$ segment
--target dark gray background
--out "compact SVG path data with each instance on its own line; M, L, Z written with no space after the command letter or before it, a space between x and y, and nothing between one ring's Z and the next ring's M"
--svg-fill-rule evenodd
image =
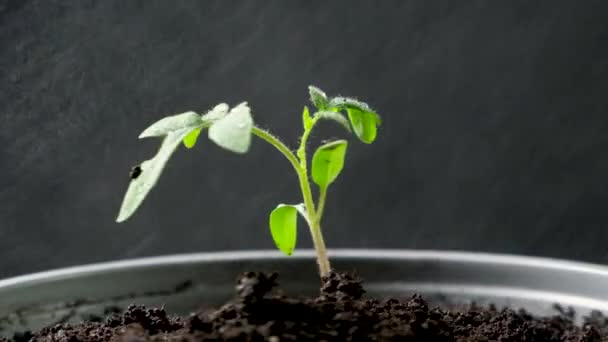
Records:
M386 121L375 144L369 146L352 142L343 174L330 193L324 227L329 247L422 248L492 251L608 262L608 1L99 1L3 0L0 7L0 276L5 276L80 263L168 253L273 247L266 225L268 212L279 202L298 202L297 182L287 163L270 147L255 139L250 155L231 155L203 139L193 151L179 150L151 196L134 218L121 226L114 221L127 184L129 167L153 154L160 141L135 139L142 129L162 116L189 110L204 111L219 102L249 101L256 121L294 146L300 129L300 111L307 102L307 84L315 84L332 94L353 95L370 102ZM324 123L313 141L343 134L334 124ZM298 246L311 247L306 231L302 229Z

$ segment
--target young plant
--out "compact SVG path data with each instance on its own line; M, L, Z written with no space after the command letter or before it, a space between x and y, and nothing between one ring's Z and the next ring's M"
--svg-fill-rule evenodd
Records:
M244 102L231 109L224 103L219 104L203 115L191 111L163 118L150 126L141 133L139 138L158 137L163 139L160 149L154 157L133 168L131 172L131 180L118 215L117 222L123 222L133 215L150 191L156 184L167 162L180 143L191 149L196 143L202 130L207 129L209 139L224 149L237 153L246 153L249 149L252 134L272 145L289 161L297 175L303 200L301 204L280 204L270 213L269 224L272 237L277 247L287 255L291 255L296 245L298 212L308 224L316 252L319 269L322 276L331 270L321 229L321 224L328 188L336 179L343 168L347 144L347 140L336 140L325 143L316 150L311 160L310 175L313 181L318 187L318 198L315 204L311 189L307 159L307 141L315 125L322 120L333 120L358 137L363 143L370 144L376 139L377 127L382 123L379 115L366 104L351 98L341 97L328 98L324 92L318 88L309 86L310 99L316 111L311 115L305 106L302 115L303 133L300 139L299 147L295 153L276 137L254 124L248 105Z

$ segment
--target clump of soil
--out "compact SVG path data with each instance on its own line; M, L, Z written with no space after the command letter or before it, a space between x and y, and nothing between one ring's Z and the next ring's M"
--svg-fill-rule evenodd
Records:
M319 296L315 298L298 299L285 296L277 292L277 275L251 272L243 274L238 280L235 297L219 309L206 312L198 312L186 317L170 316L164 309L158 308L147 309L141 306L131 305L124 313L111 315L103 322L87 322L77 325L61 324L19 337L34 341L104 341L127 342L162 341L403 341L569 341L573 342L608 341L608 320L598 313L587 319L581 327L573 323L573 312L564 312L556 317L542 318L534 317L524 312L505 309L470 307L456 312L429 307L423 298L416 296L404 301L394 299L378 300L366 297L364 289L360 281L350 274L332 273L323 279Z

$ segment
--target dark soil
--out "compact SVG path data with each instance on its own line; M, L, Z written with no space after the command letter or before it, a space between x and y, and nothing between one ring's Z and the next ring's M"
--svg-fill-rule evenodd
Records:
M319 297L304 299L291 298L281 294L276 287L277 274L244 273L238 280L235 298L217 310L198 312L186 317L171 316L162 308L147 309L133 304L123 313L114 313L102 322L86 322L79 325L58 324L33 334L27 333L15 337L15 340L48 341L115 341L132 342L155 341L507 341L608 341L608 321L599 312L586 319L582 327L573 323L574 312L563 312L555 317L541 318L534 317L524 312L505 309L471 307L456 311L445 310L430 307L419 295L404 301L394 299L378 300L366 297L361 282L350 274L334 273L323 280Z

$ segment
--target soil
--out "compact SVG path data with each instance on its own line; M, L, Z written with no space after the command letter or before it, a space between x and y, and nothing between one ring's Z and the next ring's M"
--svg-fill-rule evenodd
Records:
M608 320L599 313L594 313L580 325L574 324L574 311L563 311L554 317L534 317L526 312L491 307L481 308L474 305L456 310L433 308L421 297L416 295L406 300L389 299L379 300L367 297L361 281L351 274L333 272L323 279L319 295L315 298L293 298L283 295L277 285L277 274L248 272L240 276L236 285L234 298L219 309L200 311L185 317L172 316L162 308L147 308L135 305L129 306L123 313L112 313L104 320L95 319L76 325L58 324L35 333L26 332L14 337L14 341L104 341L127 342L162 341L403 341L567 341L575 342L592 341L608 341Z

